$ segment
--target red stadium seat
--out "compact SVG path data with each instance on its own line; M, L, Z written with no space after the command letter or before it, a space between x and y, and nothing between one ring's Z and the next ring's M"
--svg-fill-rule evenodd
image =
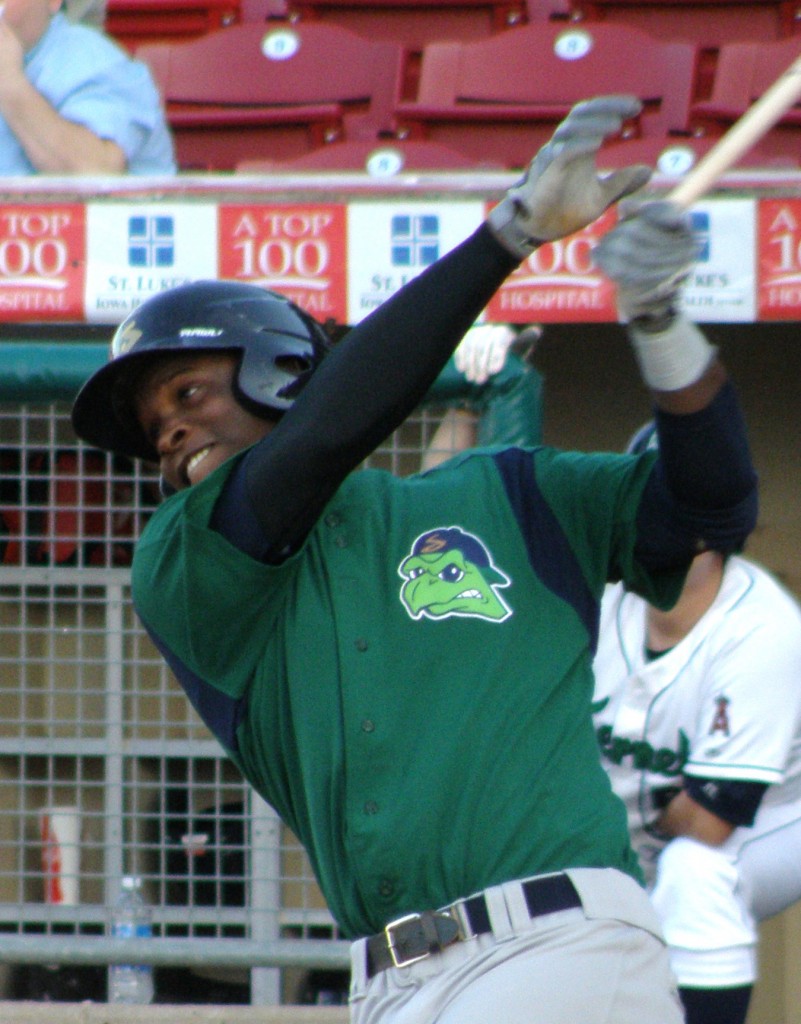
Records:
M801 28L798 18L798 4L791 0L667 0L565 0L569 5L568 17L574 20L584 19L613 21L636 27L662 39L691 41L704 47L716 49L726 42L768 40L784 37ZM548 0L527 0L535 9Z
M150 66L163 97L181 169L232 170L241 160L261 158L281 159L292 158L339 139L361 138L376 139L391 127L393 106L399 94L404 63L403 48L390 42L366 39L337 26L312 23L271 27L255 22L236 25L187 42L145 44L135 54Z
M700 46L702 51L697 88L702 95L708 95L715 69L717 54L722 45L737 41L768 41L785 37L800 30L799 5L795 0L649 0L527 0L530 10L539 11L542 4L553 2L569 4L569 11L564 15L572 20L594 22L600 20L628 25L646 31L660 39L690 41Z
M400 41L410 52L419 52L425 44L438 40L467 40L484 38L500 30L527 21L526 0L287 0L290 15L301 19L333 22L370 37Z
M173 39L189 39L235 23L240 20L239 0L107 0L104 28L106 32L127 48L132 49L146 42Z
M801 54L801 36L769 42L734 43L721 46L710 99L698 101L693 105L692 114L695 129L713 138L725 133L745 112ZM777 125L764 135L744 161L751 165L756 163L798 166L801 161L801 103L796 103L780 120Z
M638 142L638 154L658 154L673 137L687 137L699 49L688 43L664 43L634 29L612 24L565 26L553 21L511 29L486 40L470 43L434 43L423 50L418 94L414 101L398 103L396 129L399 137L426 138L466 153L476 159L493 160L509 167L523 167L575 102L600 93L634 93L645 102L643 113L625 132L626 139ZM628 162L623 145L608 149L619 161Z
M264 21L280 20L285 21L290 20L287 0L239 0L240 20L244 22L253 21L266 22Z
M528 19L535 22L543 20L558 19L570 19L572 15L572 0L526 0L526 7Z
M462 153L426 140L389 140L378 144L366 140L337 142L291 160L246 160L237 165L236 172L246 174L273 174L278 173L348 171L363 172L377 179L389 178L401 173L425 171L461 171L504 168L500 165L485 162L479 163Z

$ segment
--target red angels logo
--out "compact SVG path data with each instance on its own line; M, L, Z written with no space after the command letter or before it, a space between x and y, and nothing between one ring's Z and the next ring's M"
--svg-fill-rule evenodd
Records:
M718 732L726 736L730 736L730 727L728 713L729 699L725 697L718 697L715 703L715 711L709 733L711 736Z

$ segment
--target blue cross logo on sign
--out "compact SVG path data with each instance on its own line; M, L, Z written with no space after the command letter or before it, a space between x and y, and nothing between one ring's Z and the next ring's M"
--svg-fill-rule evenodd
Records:
M175 255L175 233L174 218L170 216L156 216L137 215L129 217L128 228L128 264L133 267L167 267L174 265Z
M711 229L709 212L704 211L691 211L690 218L692 229L696 237L696 241L698 245L698 254L697 258L698 262L709 262L711 255Z
M435 262L439 257L439 217L431 214L422 215L396 215L391 218L391 261L393 266L406 267L420 266L425 267Z

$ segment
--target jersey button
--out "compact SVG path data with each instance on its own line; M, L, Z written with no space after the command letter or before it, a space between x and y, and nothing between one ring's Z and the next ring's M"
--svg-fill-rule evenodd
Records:
M393 896L395 892L395 885L390 879L384 879L379 883L378 890L379 895L384 898L389 898Z
M331 512L326 515L325 520L325 524L330 527L334 528L340 525L342 521L341 517L339 513Z
M334 539L334 543L337 548L343 549L348 546L348 542L347 538L341 535L337 535Z
M364 719L361 725L362 731L366 733L372 733L375 729L375 725L373 721L369 719Z
M355 644L356 649L360 652L364 652L368 650L369 644L365 638L361 637L356 639Z
M364 813L371 816L377 814L379 810L379 807L377 802L370 800L365 802L364 807Z

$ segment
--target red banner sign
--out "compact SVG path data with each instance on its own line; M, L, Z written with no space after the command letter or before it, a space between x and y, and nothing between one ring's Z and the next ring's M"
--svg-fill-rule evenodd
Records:
M347 313L346 289L347 251L346 208L343 204L324 205L220 205L219 210L219 277L252 283L283 294L321 321L333 318L346 323Z
M499 322L521 323L536 322L608 322L617 320L613 285L592 265L591 252L600 237L616 223L615 211L609 211L588 227L564 239L541 246L513 273L488 305L488 319Z
M81 203L64 206L0 206L0 315L10 320L62 321L81 320L85 317L83 302L86 254L84 207Z
M757 277L758 299L758 320L795 320L801 316L801 199L762 199L758 205L758 256Z

